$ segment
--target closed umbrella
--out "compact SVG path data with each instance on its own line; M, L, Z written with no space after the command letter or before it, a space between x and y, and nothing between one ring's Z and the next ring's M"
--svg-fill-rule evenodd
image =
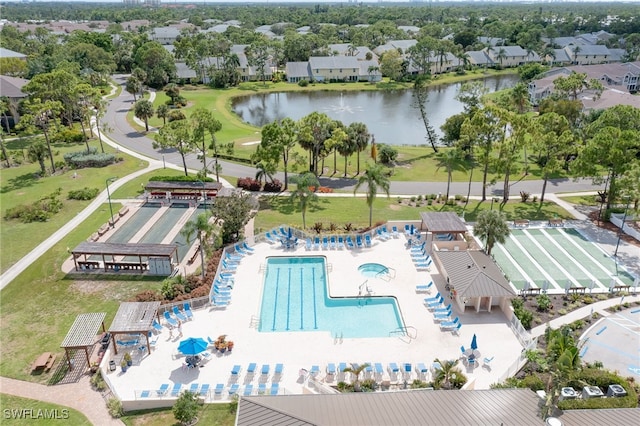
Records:
M477 343L477 339L475 334L474 333L471 344L470 346L472 350L476 350L478 348Z
M204 339L200 338L195 338L191 337L181 341L179 344L178 349L182 354L187 355L196 355L201 353L205 351L208 347L208 343Z

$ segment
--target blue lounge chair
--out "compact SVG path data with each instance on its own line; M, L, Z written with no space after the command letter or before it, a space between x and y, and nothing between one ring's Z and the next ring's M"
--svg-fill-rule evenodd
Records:
M434 362L431 367L434 373L438 371L442 370L442 367L440 363L438 362Z
M266 389L266 383L261 382L261 383L258 384L258 394L262 395L266 394L267 390Z
M240 245L241 244L235 244L234 247L234 252L243 257L248 254Z
M404 227L404 231L407 236L410 236L411 235L410 226L411 225L405 224Z
M277 383L272 383L270 391L270 395L278 395L279 391L279 384Z
M338 366L338 372L341 376L342 375L344 374L344 370L347 368L347 364L344 362L340 362Z
M252 395L253 391L253 384L250 383L246 385L244 389L243 396L248 396Z
M428 260L428 261L414 264L416 265L416 269L429 269L432 264L432 260Z
M235 272L237 269L238 265L233 265L228 263L223 259L221 262L222 267L224 272Z
M239 263L242 261L243 257L239 255L233 255L229 252L225 252L225 256L224 258L227 262L232 263Z
M391 237L391 235L387 229L386 226L383 226L382 229L382 234L388 239L392 238Z
M439 300L441 296L442 295L438 292L435 296L426 298L424 300L425 303L427 303Z
M452 321L444 322L440 323L440 329L443 330L450 330L456 328L459 322L459 318L457 317Z
M354 249L355 247L353 240L352 241L351 236L347 236L346 239L347 248L350 249Z
M157 322L158 321L154 319L153 323L152 325L155 330L159 333L161 332L163 328L161 324Z
M345 244L344 240L342 236L339 236L338 239L337 248L339 249L343 249L345 248Z
M249 374L253 375L255 373L257 366L257 364L255 363L250 363L247 369L247 374Z
M418 363L416 366L416 371L421 374L423 375L427 373L428 371L428 369L424 363Z
M215 286L214 287L214 293L215 295L231 297L231 290L227 287L218 287L217 285Z
M269 374L270 370L270 365L268 364L263 364L261 370L261 375L265 376Z
M234 395L238 392L240 384L235 383L231 385L228 392L230 397Z
M312 246L312 242L310 238L306 238L305 245L306 251L311 250Z
M398 365L394 362L390 363L389 364L388 369L390 373L398 373L400 369L399 369Z
M180 383L175 383L171 391L170 396L175 397L177 397L179 394L182 388L182 384Z
M458 324L451 330L453 334L459 335L462 325L459 321Z
M460 348L461 353L464 355L465 351L465 348L463 344Z
M365 240L365 246L367 247L371 247L372 245L372 243L371 238L369 234L366 234L364 238Z
M189 390L191 393L198 394L198 392L199 384L195 383L193 383L192 385L191 383Z
M199 396L206 398L209 396L209 391L210 385L208 384L203 384L200 389L199 394Z
M362 248L363 247L363 243L361 235L356 235L356 245L358 248Z
M165 319L169 325L170 325L173 327L177 327L178 325L177 321L173 318L171 317L169 312L165 310L164 315Z
M392 234L393 238L398 238L399 234L397 226L392 226Z
M167 383L163 384L156 390L156 392L158 396L162 396L166 394L167 393L169 388L169 384L165 384Z
M319 248L320 250L320 238L316 236L314 239L314 249L318 250Z
M311 375L315 377L320 371L320 369L318 365L312 365L310 372Z
M485 357L483 361L483 367L487 368L487 369L491 370L491 362L493 361L494 357L493 355L491 358Z
M231 374L234 376L238 376L241 370L241 366L239 365L234 365L232 369Z
M220 383L218 383L215 388L214 391L214 395L217 396L221 396L224 390L224 384Z
M452 304L451 303L445 307L439 308L434 309L433 312L436 313L451 312L452 308Z
M414 246L411 247L411 253L413 254L417 253L421 253L425 251L426 242L421 243L421 244Z
M385 372L384 371L383 367L381 363L375 363L374 366L375 372L377 375L381 375Z
M329 375L335 375L336 373L336 367L334 363L330 363L327 365L326 372Z
M215 298L213 298L212 301L212 307L217 308L226 308L230 303L230 301L228 300L218 300Z
M183 305L184 313L188 319L193 319L193 313L188 302L185 302Z
M151 391L147 390L145 390L140 393L140 398L146 398L150 397Z
M330 239L330 249L335 250L336 248L336 237L334 236L333 235Z
M426 303L427 307L430 308L434 308L439 306L444 303L444 298L440 297L440 299L436 301Z
M432 281L425 285L417 285L416 288L416 292L423 292L430 293L430 292L433 287L433 281Z
M281 375L283 370L283 364L281 363L277 363L279 364L276 364L274 372L275 375Z
M187 321L187 317L180 312L177 306L173 306L173 308L172 309L174 314L180 321L185 322Z
M403 366L403 373L409 378L412 372L412 364L410 363L404 363Z
M436 322L443 321L449 321L451 318L451 314L450 312L447 312L443 313L438 313L434 314L434 319Z
M255 250L254 248L249 246L245 240L242 245L242 247L246 252L250 254L254 252Z
M326 250L329 248L329 244L328 239L327 237L323 237L322 242L322 247L325 251Z
M288 234L287 233L284 228L284 227L281 226L279 229L280 235L286 237L287 237Z

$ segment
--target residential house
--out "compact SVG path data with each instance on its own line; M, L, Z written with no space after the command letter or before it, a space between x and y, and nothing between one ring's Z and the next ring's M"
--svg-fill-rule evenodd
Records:
M574 65L583 65L602 64L610 62L610 53L608 48L603 45L582 45L576 46L574 45L564 46L564 49L571 58Z
M488 37L481 36L477 38L478 42L490 46L503 46L505 42L504 38Z
M378 82L382 81L382 74L380 70L378 62L376 58L375 60L365 61L358 61L360 68L359 77L359 81Z
M572 62L572 58L565 48L559 49L553 49L553 55L547 55L545 58L546 62L554 66L569 66Z
M411 36L416 35L420 32L420 28L416 26L406 25L401 25L397 27L399 28L398 29L405 32L406 33Z
M150 34L150 39L159 43L163 45L172 45L177 39L180 34L180 30L178 28L171 26L166 27L158 27L151 29Z
M26 61L27 59L27 55L17 52L4 48L0 47L0 58L15 58L20 59Z
M411 39L407 40L393 40L386 43L373 49L373 52L379 56L380 56L385 52L391 50L396 50L405 55L409 48L417 44L417 40Z
M309 63L312 74L315 81L359 81L360 77L360 65L358 60L354 57L336 56L330 57L309 57Z
M517 67L529 62L540 62L540 57L532 52L528 52L520 46L495 46L497 47L483 49L495 64L498 64L502 67Z
M465 52L469 60L470 65L473 66L486 68L495 66L495 64L491 57L490 57L484 49L480 51L471 51Z
M285 68L287 82L292 83L297 83L303 80L309 81L313 81L313 76L310 69L309 62L287 62Z
M348 43L341 43L339 44L329 44L328 46L329 52L334 53L341 56L350 56L355 57L359 60L377 60L378 56L367 47L365 46L354 46ZM366 57L369 56L369 59Z
M25 79L3 75L0 75L0 94L8 99L8 111L2 111L2 113L7 113L7 118L9 121L9 127L14 127L20 121L19 105L21 101L27 97L26 93L22 92L22 89L29 81ZM6 129L5 117L2 115L2 126Z

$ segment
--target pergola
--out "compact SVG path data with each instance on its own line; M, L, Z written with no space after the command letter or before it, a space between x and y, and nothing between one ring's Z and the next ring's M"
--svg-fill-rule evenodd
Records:
M147 269L147 264L143 262L143 257L148 259L149 257L168 258L171 263L178 263L177 245L171 244L118 243L87 242L82 242L72 250L73 259L76 271L83 269L98 269L99 262L88 259L88 256L101 256L105 272L111 269L117 270L124 269L139 269L141 272ZM121 257L125 257L129 256L138 258L138 262L116 261L115 256ZM83 260L77 260L83 256Z
M109 330L113 342L114 354L118 354L116 339L116 335L120 335L124 334L131 335L139 335L141 334L145 336L148 353L151 352L148 333L153 328L152 324L157 315L160 304L159 300L152 302L125 302L121 303Z
M71 357L68 350L74 350L81 349L85 351L86 360L88 365L90 365L90 358L89 347L93 346L98 331L102 326L102 331L105 332L104 320L107 313L88 313L78 315L62 343L60 348L64 348L70 371L72 368Z
M222 184L215 182L204 182L200 181L192 182L166 181L149 181L144 189L149 192L152 197L171 198L192 198L196 199L202 196L204 200L217 196L218 192L222 187Z
M423 226L427 232L430 232L435 235L440 234L464 234L468 231L465 223L455 212L421 212L421 217L422 223L421 230Z

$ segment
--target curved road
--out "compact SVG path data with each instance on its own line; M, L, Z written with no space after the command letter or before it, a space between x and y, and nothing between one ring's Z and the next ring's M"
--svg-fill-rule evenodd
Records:
M127 75L114 75L113 80L123 88L119 96L109 101L109 105L103 121L111 127L110 138L121 145L146 156L158 160L162 160L164 154L164 161L182 167L182 161L180 155L173 150L157 150L152 147L152 139L137 131L128 123L126 116L133 104L133 96L124 90ZM390 193L394 195L411 195L446 192L446 182L405 182L391 181ZM593 191L601 188L601 185L593 185L590 179L573 180L569 179L557 179L549 181L547 188L547 193ZM222 166L223 173L228 176L239 177L254 176L256 171L254 167L223 161L219 161ZM510 194L517 197L521 190L533 194L540 194L542 187L542 180L512 181ZM352 191L355 184L355 179L330 178L321 177L320 181L323 186ZM468 182L452 182L450 189L450 194L467 194L468 188ZM187 156L187 166L192 169L200 170L203 166L194 154ZM503 183L499 182L487 189L488 196L501 196ZM471 195L481 195L482 187L481 182L472 182ZM283 180L283 175L278 173L278 179Z

